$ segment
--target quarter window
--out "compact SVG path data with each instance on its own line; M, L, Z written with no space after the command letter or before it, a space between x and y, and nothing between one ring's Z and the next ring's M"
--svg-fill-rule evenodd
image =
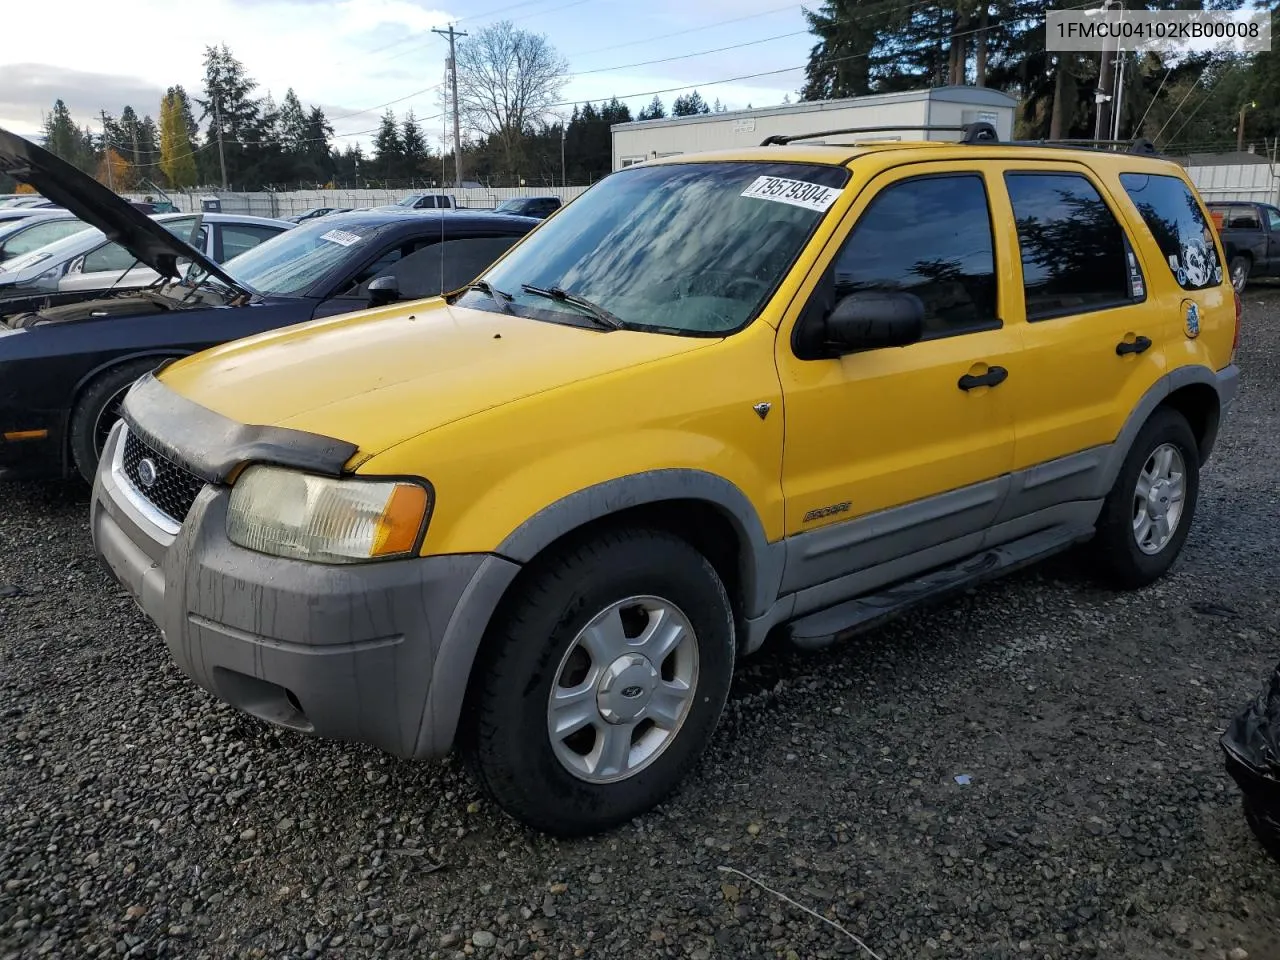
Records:
M871 202L854 227L836 261L836 300L861 290L894 290L916 294L925 304L925 336L934 337L999 327L993 234L984 180L977 174L917 177L885 187Z
M1224 278L1211 226L1190 188L1179 178L1171 176L1127 173L1120 176L1121 183L1138 210L1160 249L1169 269L1181 287L1186 290L1196 290L1219 285Z
M1015 216L1021 259L1027 320L1035 321L1124 305L1143 298L1145 292L1138 266L1123 230L1094 185L1082 175L1057 173L1008 173L1005 178Z

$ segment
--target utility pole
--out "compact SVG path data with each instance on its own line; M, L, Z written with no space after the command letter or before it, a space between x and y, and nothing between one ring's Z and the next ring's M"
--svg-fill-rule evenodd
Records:
M1107 36L1104 40L1104 48L1100 55L1099 68L1099 85L1095 97L1096 106L1094 139L1101 140L1110 138L1112 111L1111 107L1115 76L1112 61L1116 46L1114 38ZM1118 0L1106 0L1102 8L1103 14L1119 6Z
M215 118L215 123L217 127L217 137L222 183L222 188L225 192L228 188L225 160L223 141L223 127L220 115L220 109L216 93L213 98L214 102Z
M108 130L107 119L105 109L102 109L101 114L103 126L103 150L104 162L106 167L108 180L108 188L114 193L113 174L111 156L111 143L108 136Z
M448 37L450 49L450 53L448 61L448 69L451 87L455 158L455 174L456 188L461 191L463 181L457 79L456 56L456 38L468 36L465 32L457 32L451 24L447 30L433 28L432 32Z
M1245 118L1247 110L1257 106L1256 101L1249 101L1242 105L1239 112L1237 130L1237 152L1243 152L1244 148L1244 132Z
M562 181L562 187L567 187L567 183L565 155L566 126L562 121L561 128L561 137Z

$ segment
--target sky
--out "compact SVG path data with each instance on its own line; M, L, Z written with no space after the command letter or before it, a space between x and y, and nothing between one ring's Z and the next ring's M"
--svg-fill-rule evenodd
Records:
M544 35L571 65L564 101L597 100L617 95L638 111L657 90L669 110L674 97L696 86L710 105L717 97L730 109L776 105L802 85L804 64L814 39L806 33L801 5L774 0L444 0L201 0L190 16L171 0L60 0L56 30L50 31L49 12L39 4L14 4L4 17L7 42L0 46L0 126L25 136L39 133L43 116L61 96L77 123L99 130L101 109L117 116L126 103L158 120L160 98L168 86L181 83L191 95L200 95L204 47L225 43L259 84L258 94L271 93L278 103L291 86L305 105L322 105L337 133L336 146L360 142L367 149L386 103L400 116L412 108L437 144L444 133L441 96L448 42L430 31L453 23L458 31L473 32L505 18L520 28ZM749 80L715 82L770 71L786 71Z

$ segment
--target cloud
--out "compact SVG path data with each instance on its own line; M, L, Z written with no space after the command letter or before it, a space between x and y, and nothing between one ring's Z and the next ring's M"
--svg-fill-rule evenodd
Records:
M0 64L0 125L20 134L29 135L39 131L42 112L49 112L56 99L63 99L75 120L82 125L91 118L97 118L103 108L117 116L125 104L133 104L137 113L158 118L160 100L164 92L163 88L136 77L78 70L36 63Z

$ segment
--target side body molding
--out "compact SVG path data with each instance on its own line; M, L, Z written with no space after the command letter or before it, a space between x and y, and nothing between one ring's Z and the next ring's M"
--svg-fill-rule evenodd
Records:
M752 620L768 612L778 598L785 556L785 544L769 542L753 504L736 485L712 473L687 469L661 469L621 477L578 491L540 510L509 535L494 552L524 565L554 540L580 526L633 507L673 500L698 501L712 505L733 525L742 547L739 564L745 617Z

